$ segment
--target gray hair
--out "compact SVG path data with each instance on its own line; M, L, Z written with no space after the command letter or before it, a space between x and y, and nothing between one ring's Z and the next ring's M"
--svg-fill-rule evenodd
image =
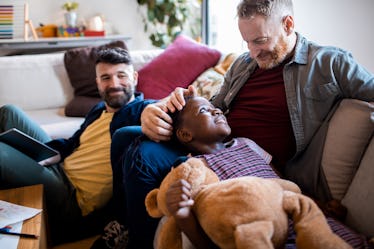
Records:
M241 0L237 7L237 14L239 18L250 18L256 15L261 15L267 18L271 17L275 17L282 18L288 15L293 15L293 5L292 0Z

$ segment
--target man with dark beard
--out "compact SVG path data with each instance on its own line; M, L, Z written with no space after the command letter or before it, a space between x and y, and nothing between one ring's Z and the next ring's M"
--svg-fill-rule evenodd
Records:
M12 188L36 184L43 184L48 216L48 222L52 243L56 244L70 240L86 234L97 224L97 228L101 230L108 220L97 221L98 213L103 214L112 196L111 146L113 134L120 128L140 124L140 114L146 105L153 102L144 100L142 93L135 93L138 74L134 69L128 51L118 48L111 48L98 51L96 65L96 80L98 89L104 101L100 102L90 110L80 128L68 139L61 139L51 140L47 134L18 108L11 105L6 105L0 108L0 132L15 127L60 152L57 156L40 162L36 162L21 152L3 143L0 143L0 189ZM90 222L95 219L95 223Z

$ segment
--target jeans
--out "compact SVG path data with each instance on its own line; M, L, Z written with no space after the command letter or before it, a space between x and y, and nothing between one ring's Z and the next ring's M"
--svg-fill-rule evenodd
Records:
M38 163L21 152L0 141L0 189L14 188L38 184L43 184L43 188L48 218L48 228L50 232L52 243L56 244L74 239L79 234L83 236L86 231L79 228L87 221L83 218L75 196L75 189L70 182L64 172L60 164L56 164L45 167L38 164ZM44 130L27 116L22 110L12 105L5 105L0 108L0 133L14 127L42 142L46 142L51 140Z
M113 194L112 203L114 215L116 218L122 225L127 226L126 217L126 202L126 197L123 185L123 176L122 165L124 157L126 154L127 150L131 143L138 136L142 135L141 126L126 126L116 130L112 137L111 150L111 162L113 174Z
M167 143L158 143L148 140L143 137L140 137L131 144L123 161L123 184L127 200L127 214L126 219L129 232L129 241L126 249L152 249L154 236L159 220L154 218L150 217L146 211L144 202L147 194L152 190L159 187L164 177L167 175L176 159L181 156L187 154L179 146L171 142Z

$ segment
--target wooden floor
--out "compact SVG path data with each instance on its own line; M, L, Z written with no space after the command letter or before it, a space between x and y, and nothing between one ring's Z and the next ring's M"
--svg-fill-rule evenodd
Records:
M96 236L81 240L75 242L67 243L52 247L51 249L89 249L92 245L95 240L99 237L99 236L100 235Z

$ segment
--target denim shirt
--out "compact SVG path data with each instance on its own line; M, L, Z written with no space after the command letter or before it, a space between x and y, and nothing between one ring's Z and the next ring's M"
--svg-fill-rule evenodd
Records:
M293 57L284 67L283 72L283 76L288 107L296 143L297 152L301 152L309 143L315 133L321 125L329 112L337 102L344 98L352 98L367 101L374 101L374 75L357 63L349 52L335 47L327 46L320 46L309 41L297 32L297 40ZM250 58L249 51L240 56L233 64L225 76L225 81L220 93L211 101L214 105L220 108L227 114L230 110L230 106L235 97L257 67L256 61Z

